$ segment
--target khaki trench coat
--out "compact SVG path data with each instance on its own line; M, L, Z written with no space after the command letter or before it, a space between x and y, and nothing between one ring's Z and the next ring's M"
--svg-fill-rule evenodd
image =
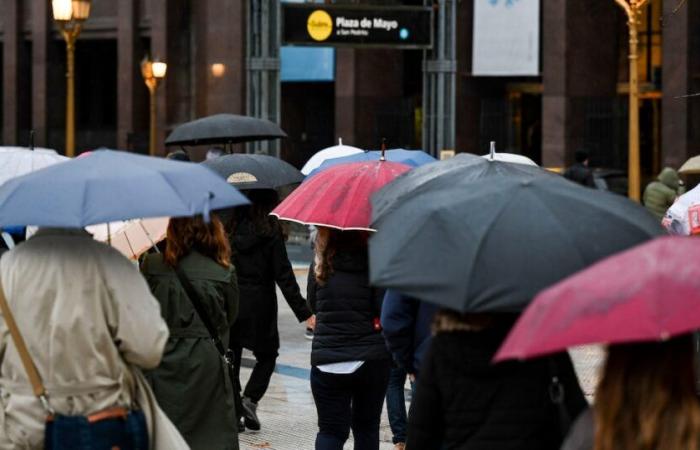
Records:
M168 335L168 330L160 315L159 306L135 266L115 250L94 240L83 230L45 229L0 258L0 275L6 297L49 395L50 404L59 413L67 415L85 415L115 406L139 407L145 412L152 449L188 449L183 439L159 408L139 368L153 368L159 364ZM0 320L0 449L42 449L45 412L34 395L4 320Z

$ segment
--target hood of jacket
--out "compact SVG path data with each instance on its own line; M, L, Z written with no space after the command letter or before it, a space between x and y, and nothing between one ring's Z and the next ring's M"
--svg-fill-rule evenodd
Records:
M659 181L673 190L677 190L680 184L680 180L677 171L671 168L667 167L661 171L658 177L658 181Z

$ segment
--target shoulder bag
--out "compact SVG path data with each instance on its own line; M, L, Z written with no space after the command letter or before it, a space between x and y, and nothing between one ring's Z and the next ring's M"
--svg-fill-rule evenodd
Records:
M47 414L44 437L44 448L52 450L92 449L149 450L149 441L147 427L144 414L139 410L129 410L123 407L114 407L86 416L68 416L57 413L50 405L49 397L8 304L0 281L0 308L35 395Z

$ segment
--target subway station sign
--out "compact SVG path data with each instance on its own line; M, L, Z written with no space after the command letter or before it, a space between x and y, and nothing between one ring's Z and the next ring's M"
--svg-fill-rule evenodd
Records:
M431 7L394 6L295 4L282 3L283 25L283 45L372 47L417 48L425 49L432 47L432 31L433 17Z

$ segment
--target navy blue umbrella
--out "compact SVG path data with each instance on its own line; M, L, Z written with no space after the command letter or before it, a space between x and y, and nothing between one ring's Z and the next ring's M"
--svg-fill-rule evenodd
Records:
M392 149L385 151L385 160L400 163L414 167L418 167L436 161L436 159L424 151L418 150ZM379 161L382 155L382 150L375 151L367 151L337 158L327 159L317 168L310 172L306 179L319 172L339 164L370 161Z
M57 164L5 182L0 188L0 226L15 225L28 225L82 228L89 225L127 219L170 216L179 217L204 214L206 218L211 210L231 207L250 203L244 196L215 173L202 165L163 159L123 152L106 150L95 152L86 157Z

